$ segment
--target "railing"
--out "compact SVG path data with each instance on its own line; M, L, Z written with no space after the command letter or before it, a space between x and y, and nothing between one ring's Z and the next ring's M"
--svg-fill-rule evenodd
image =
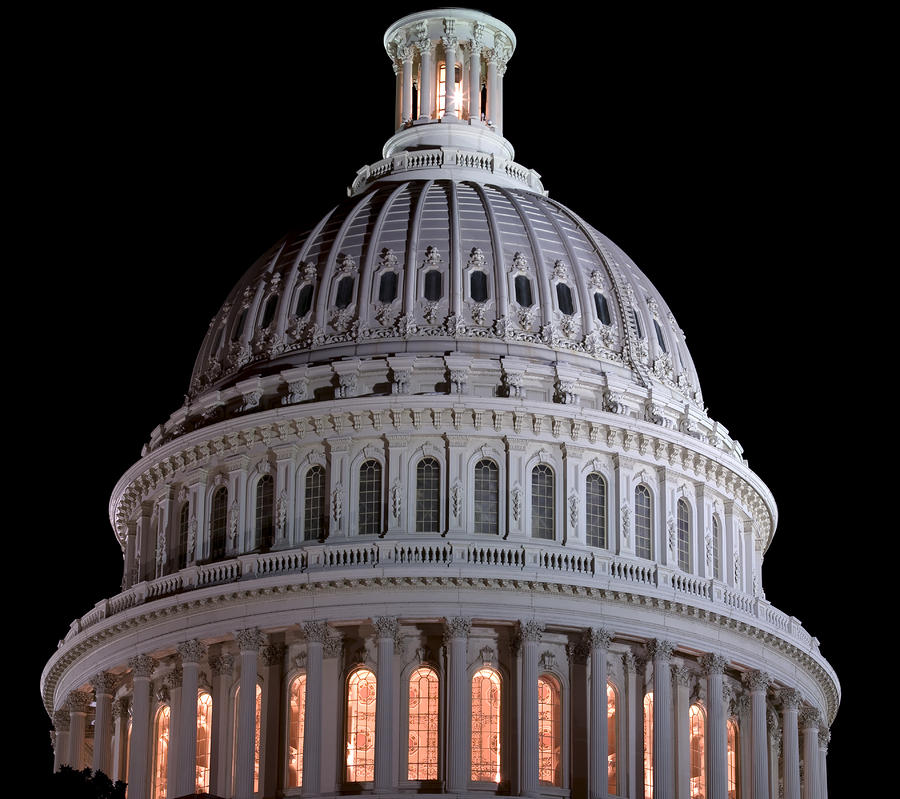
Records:
M802 627L799 621L776 609L764 599L737 591L718 581L685 574L650 561L612 554L606 551L562 546L552 543L489 541L444 539L424 541L375 540L307 544L297 549L246 555L222 561L190 566L176 573L140 583L107 600L102 601L70 626L66 641L104 620L153 600L189 591L235 582L275 577L291 574L304 574L312 581L346 569L391 577L407 574L410 570L427 575L438 569L443 576L471 577L486 574L560 583L561 578L580 586L642 592L649 596L672 597L729 615L744 616L807 649L819 645Z

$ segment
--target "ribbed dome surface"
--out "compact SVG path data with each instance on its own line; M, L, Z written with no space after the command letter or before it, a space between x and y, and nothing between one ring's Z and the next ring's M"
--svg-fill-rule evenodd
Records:
M343 358L405 353L427 354L466 353L484 357L514 356L572 365L582 370L615 372L641 387L659 390L703 408L698 379L682 333L661 295L621 249L565 207L536 192L475 182L442 179L382 182L336 206L309 234L287 236L262 256L237 284L213 320L195 364L190 391L192 397L296 365Z

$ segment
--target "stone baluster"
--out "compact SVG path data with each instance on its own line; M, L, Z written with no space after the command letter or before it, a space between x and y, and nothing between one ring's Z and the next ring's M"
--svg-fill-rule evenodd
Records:
M307 644L305 706L304 727L302 789L303 796L314 796L321 792L321 753L322 719L323 655L324 646L329 637L328 625L321 620L305 623L304 628Z
M751 713L751 783L752 799L769 799L768 770L766 692L771 679L765 672L754 670L745 674L744 679L746 684L750 691Z
M376 720L375 741L375 789L382 792L390 791L393 780L392 768L393 760L393 675L394 643L399 627L397 618L384 616L373 619L377 637L377 658Z
M538 699L538 651L544 628L542 624L533 619L520 621L519 627L522 650L522 686L521 725L522 757L521 772L522 776L520 794L524 796L535 797L540 795L539 776Z
M150 678L157 664L154 659L146 655L140 655L130 659L129 663L133 676L132 717L132 728L129 749L128 784L128 799L147 799L149 794L148 773L148 764L150 721Z
M783 793L784 799L801 799L800 786L800 767L798 721L798 709L801 703L801 696L798 690L786 688L779 693L782 707L782 740L783 762Z
M590 762L589 785L591 799L608 799L608 759L609 745L608 741L607 658L609 645L612 637L608 631L602 628L594 628L589 630L586 637L590 647L590 665L591 671L590 694Z
M670 663L674 646L666 640L653 639L648 646L648 652L653 661L653 771L654 799L674 799L673 737L672 720L671 672Z
M723 676L727 660L719 654L710 653L703 656L700 662L707 679L708 728L707 733L709 770L708 781L709 799L727 799L727 745L726 716L723 697Z
M55 731L54 748L54 772L59 771L62 765L68 765L69 755L69 736L70 720L68 711L63 708L54 712L53 717L53 726Z
M471 700L471 691L468 684L466 663L468 640L471 624L471 620L462 616L446 619L444 641L449 661L447 747L448 756L447 773L447 792L457 793L464 791L468 785L470 773L470 765L469 761L471 740L471 733L468 722L468 710Z
M115 689L116 681L112 674L103 672L96 675L91 682L94 691L96 704L95 713L93 756L92 767L94 771L101 771L109 777L112 773L112 696Z
M256 692L259 650L266 640L257 627L238 630L234 633L240 652L241 669L238 708L237 739L235 750L234 783L234 799L251 799L254 794L254 771L256 728Z
M66 706L69 713L70 722L69 737L69 765L76 770L82 770L86 765L83 753L84 748L86 720L90 707L91 698L89 692L74 691L67 697Z
M799 713L799 725L803 732L803 756L804 766L803 770L804 778L802 788L802 799L821 799L818 778L819 770L818 766L819 756L818 734L820 721L820 715L818 709L811 707L804 707Z
M190 794L196 790L197 711L199 688L199 664L207 658L207 648L201 641L194 639L176 645L182 664L182 684L180 713L178 714L176 770L174 774L174 796L180 796Z
M225 750L229 732L228 695L230 689L235 659L231 652L224 652L209 660L213 676L212 685L212 708L210 762L210 793L214 795L224 795L229 784L227 765L229 758Z

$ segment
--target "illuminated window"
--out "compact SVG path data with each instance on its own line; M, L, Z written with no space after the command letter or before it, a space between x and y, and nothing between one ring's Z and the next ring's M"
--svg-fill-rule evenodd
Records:
M727 776L727 795L728 799L740 799L739 776L739 735L737 723L735 719L728 719L726 726L726 754Z
M720 525L717 517L713 515L712 524L712 543L713 551L712 555L713 561L713 579L721 579L720 570Z
M499 534L499 470L497 465L493 460L484 459L476 462L474 476L474 532L481 534Z
M599 292L595 292L594 299L597 316L600 322L604 325L609 326L611 323L611 319L607 301L604 295Z
M525 275L517 275L514 282L516 301L521 307L529 307L533 305L532 293L530 280Z
M426 300L433 302L438 301L442 296L442 276L439 270L433 269L426 272L424 278L424 295Z
M658 343L660 348L664 353L667 352L667 348L665 342L661 328L657 320L655 318L653 320Z
M439 67L438 74L438 119L444 115L446 108L446 63L442 62ZM461 112L462 82L462 71L460 65L455 65L454 76L454 89L453 89L457 114Z
M644 799L653 799L653 695L651 691L645 695L643 705L643 760L644 782Z
M488 286L486 274L482 271L478 270L474 270L471 274L470 279L470 292L472 299L476 302L485 302L488 297Z
M167 791L167 770L170 735L170 709L168 705L164 705L157 711L154 728L154 751L151 794L152 799L166 799Z
M346 781L351 782L370 782L374 780L374 772L376 701L376 676L370 669L359 668L352 672L348 680L347 703L346 758Z
M262 329L268 328L274 319L278 301L278 294L273 294L266 302L261 320L259 326Z
M439 684L436 672L431 667L420 667L412 673L409 683L409 697L408 770L407 777L411 780L438 780L439 696Z
M558 304L560 311L565 315L573 315L575 312L574 303L570 287L563 283L557 283L556 288Z
M475 673L472 682L472 728L471 779L475 781L500 783L500 735L501 689L500 676L494 669L482 668Z
M256 507L255 524L256 546L263 551L269 550L274 542L274 481L271 475L266 474L261 477L256 486Z
M295 308L295 316L302 318L310 311L312 302L313 292L313 284L307 284L302 287L298 293L297 298L297 302Z
M367 460L361 465L359 475L359 534L380 534L382 530L382 468L380 462L373 460Z
M259 792L260 760L260 748L261 738L260 734L261 726L261 687L257 683L255 695L254 765L254 778L253 789L254 793ZM234 769L237 756L238 724L240 685L235 691L234 706L235 711L233 735L234 745L234 756L232 760L232 781L234 781Z
M326 503L325 496L325 469L320 465L314 465L307 471L304 482L304 519L303 536L305 541L318 540L324 537Z
M389 271L382 274L379 283L379 291L378 300L382 303L391 303L397 297L398 283L398 276L396 272Z
M210 773L212 726L212 697L208 692L204 691L198 695L197 716L196 761L196 773L195 788L197 793L209 793L210 787Z
M305 712L306 674L300 674L291 681L289 689L288 752L288 776L287 787L301 787L303 775L303 756Z
M690 571L690 529L689 506L685 499L679 499L677 505L677 534L678 556L678 565L681 570L686 571Z
M338 283L335 304L337 308L345 308L349 306L352 300L355 281L354 277L347 275L342 278Z
M690 799L706 799L705 746L705 718L702 708L697 704L692 704L689 709L690 741Z
M179 516L178 549L178 561L177 565L178 569L184 569L187 563L187 556L189 533L189 503L185 502L182 506Z
M639 484L635 490L635 548L637 557L652 559L651 530L651 501L649 489L645 486Z
M532 537L553 540L555 536L554 513L554 477L552 469L544 464L539 464L532 470L532 495L531 499L532 513Z
M418 461L416 472L416 515L415 526L416 532L439 532L440 526L440 465L436 459L428 457Z
M222 486L216 490L213 496L211 511L210 526L211 547L210 556L214 558L221 558L225 556L226 542L226 531L228 508L228 492L226 487Z
M601 474L595 472L588 475L586 479L586 541L588 546L607 548L607 514L606 483Z
M613 685L607 682L608 746L608 793L613 794L617 793L618 786L617 781L617 694Z
M538 774L540 782L557 787L562 787L561 695L559 684L556 679L548 675L542 675L538 680Z

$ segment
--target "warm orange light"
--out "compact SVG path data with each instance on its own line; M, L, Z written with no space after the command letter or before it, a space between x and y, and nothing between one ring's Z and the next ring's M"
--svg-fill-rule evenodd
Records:
M472 686L472 730L471 779L475 781L500 783L500 733L501 687L499 674L491 668L482 668L473 675Z
M291 682L289 702L289 742L288 787L302 787L305 710L306 675L299 675Z
M540 782L557 787L562 787L561 760L561 714L559 685L553 677L545 675L538 679L538 776Z
M346 778L348 782L369 782L374 780L375 731L376 709L376 676L370 669L358 668L351 674L348 682L347 707Z
M439 707L438 678L436 673L431 667L421 667L412 673L409 683L409 697L408 780L438 780L438 738L439 730L438 719Z

